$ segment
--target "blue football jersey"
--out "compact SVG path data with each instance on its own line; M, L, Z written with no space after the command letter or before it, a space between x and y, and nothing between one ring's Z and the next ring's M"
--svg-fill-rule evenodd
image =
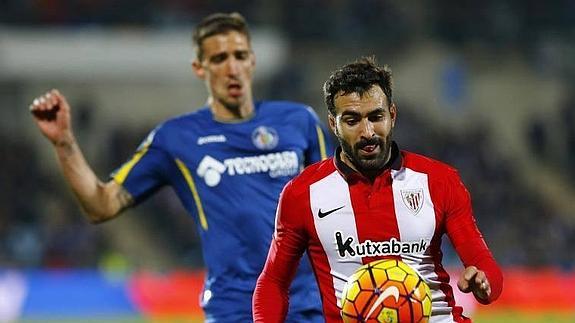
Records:
M168 120L152 131L130 160L112 174L113 179L124 187L138 203L164 185L172 186L187 210L195 219L201 240L204 260L207 272L202 304L208 320L220 318L230 322L251 320L251 300L256 281L265 263L273 232L276 209L279 195L284 185L307 165L324 159L333 152L333 147L326 131L311 108L291 102L275 101L256 102L254 114L250 119L239 122L221 122L216 120L208 107ZM290 291L290 314L315 309L321 312L321 307L317 285L307 258L304 257Z

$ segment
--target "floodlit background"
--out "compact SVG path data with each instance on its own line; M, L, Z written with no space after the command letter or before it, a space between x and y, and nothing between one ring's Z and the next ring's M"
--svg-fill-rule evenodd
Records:
M51 147L40 134L26 110L34 97L56 87L66 94L72 106L76 133L89 162L102 179L129 157L149 130L166 118L196 109L205 103L206 90L191 73L191 27L205 15L218 11L242 13L251 25L257 60L255 98L296 100L311 104L325 121L321 86L332 70L363 55L376 55L379 62L390 65L395 75L395 98L400 112L395 137L401 147L446 161L458 168L472 195L478 224L506 275L504 293L496 305L485 307L463 298L467 311L480 322L519 320L525 322L575 322L575 1L495 0L476 1L436 0L429 1L371 0L190 1L178 0L4 0L0 2L0 284L0 322L102 322L136 322L158 318L167 322L192 322L202 319L197 302L201 288L202 258L195 227L169 188L110 223L94 226L87 223L59 173ZM451 249L445 248L445 265L457 273L462 266Z

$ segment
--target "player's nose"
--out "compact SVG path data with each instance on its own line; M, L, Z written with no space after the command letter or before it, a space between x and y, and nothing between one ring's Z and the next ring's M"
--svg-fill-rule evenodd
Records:
M372 138L375 134L374 126L373 123L368 120L365 119L361 121L360 130L360 135L365 138Z
M238 74L240 70L240 62L236 59L232 57L227 61L226 67L228 75L234 75L232 76L238 75Z

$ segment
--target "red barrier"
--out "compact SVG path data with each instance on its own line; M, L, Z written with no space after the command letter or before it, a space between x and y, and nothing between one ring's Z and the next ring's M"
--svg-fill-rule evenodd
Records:
M575 273L562 271L552 268L540 269L540 270L517 268L507 268L504 272L504 288L501 296L494 304L490 305L490 309L510 309L540 311L546 311L550 310L559 311L571 311L575 312Z
M201 271L190 272L178 271L167 274L161 274L145 272L134 274L128 283L128 288L130 296L135 305L141 313L149 317L197 317L202 315L202 311L199 304L199 297L202 290L204 273Z
M519 268L505 268L504 273L504 286L502 295L496 302L488 306L479 305L470 294L461 294L457 289L456 285L459 269L450 270L452 279L452 285L456 294L457 304L462 305L468 314L478 311L510 310L515 311L548 311L575 312L575 272L565 272L551 268L538 270ZM129 293L132 300L141 313L150 317L178 316L183 317L201 317L202 313L199 303L199 296L202 289L204 273L200 271L190 272L177 271L169 274L141 273L134 274L128 284Z

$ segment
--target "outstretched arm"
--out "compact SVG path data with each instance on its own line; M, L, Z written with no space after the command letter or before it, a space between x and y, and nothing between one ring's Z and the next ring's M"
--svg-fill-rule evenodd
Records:
M100 223L116 217L122 210L133 203L131 195L120 185L113 181L105 182L100 181L86 161L72 131L70 107L65 97L57 90L52 90L36 98L30 106L30 110L38 127L43 135L52 143L65 179L80 203L91 223Z
M462 260L465 267L458 282L458 288L463 292L467 293L472 292L477 301L483 304L488 304L494 301L500 296L503 286L503 277L502 272L484 240L482 235L477 226L472 211L470 195L458 176L455 174L450 179L450 197L449 210L446 219L446 226L448 235L455 249Z

